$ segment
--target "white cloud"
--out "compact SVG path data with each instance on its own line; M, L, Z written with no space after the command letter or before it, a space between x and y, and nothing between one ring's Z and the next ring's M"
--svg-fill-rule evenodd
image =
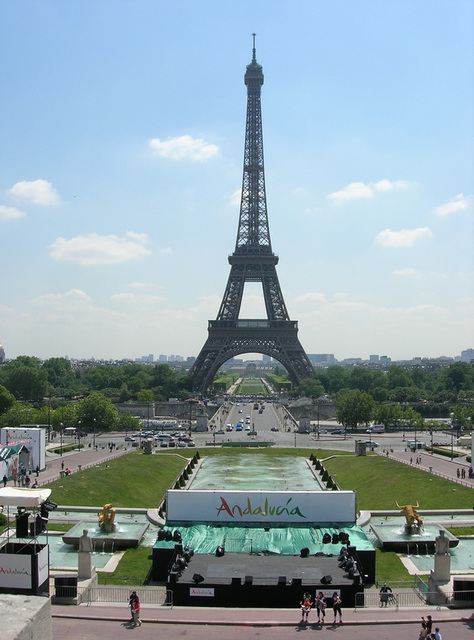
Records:
M437 215L442 217L453 213L467 209L470 205L472 201L472 195L465 196L462 193L457 195L452 198L447 202L434 209Z
M64 293L60 294L53 293L45 294L34 299L35 304L40 304L53 305L57 307L62 306L69 308L72 306L80 306L89 305L92 303L90 296L80 289L72 289Z
M0 205L0 221L9 221L18 220L25 217L25 213L13 207L9 207Z
M230 196L229 201L230 206L235 207L236 207L240 206L242 190L239 188L234 191Z
M121 237L115 235L101 236L94 234L79 236L69 239L58 237L50 247L52 258L59 261L66 261L84 265L107 264L116 264L143 258L152 252L144 246L148 243L148 234L139 234L132 232L128 232Z
M410 230L404 229L400 231L394 231L390 229L386 229L378 234L375 239L375 243L383 246L392 247L410 247L414 245L414 243L424 238L431 238L433 234L428 227L422 227Z
M324 302L326 298L324 294L319 292L309 292L298 296L295 300L298 302L310 302L314 301L319 302Z
M374 184L374 189L378 191L388 191L396 189L404 189L410 187L410 182L398 180L393 182L387 179L382 179Z
M341 203L350 200L371 197L375 194L374 193L371 187L361 182L354 182L349 184L341 190L328 194L326 198L337 203Z
M9 189L8 193L16 197L27 201L33 204L42 206L59 204L60 200L59 194L49 181L42 179L38 179L33 181L22 181L18 182Z
M419 275L419 272L415 270L416 269L409 267L407 267L403 269L394 270L393 274L398 277L411 277Z
M148 305L150 304L154 304L158 302L163 302L164 298L162 296L152 295L138 295L131 293L124 292L124 293L113 294L111 298L114 302L118 302L122 304L131 304L135 305L140 304L144 304Z
M155 154L167 158L175 160L188 159L192 161L205 161L217 154L219 149L217 145L209 143L200 138L192 138L189 134L162 141L158 138L153 138L149 140L149 144Z
M362 182L354 182L349 184L341 190L328 194L327 199L331 200L338 204L348 201L357 199L374 197L376 191L381 192L391 191L397 189L404 189L410 187L410 182L398 180L396 181L391 181L387 179L382 179L382 180L372 183L367 184Z

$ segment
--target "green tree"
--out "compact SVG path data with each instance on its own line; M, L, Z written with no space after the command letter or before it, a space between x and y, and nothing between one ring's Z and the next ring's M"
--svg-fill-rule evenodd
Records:
M95 430L97 432L113 430L116 426L118 421L118 417L116 409L112 402L106 398L99 392L93 392L79 404L77 411L77 416L81 423L82 427L85 431L92 432Z
M12 393L11 393L2 385L0 385L0 414L2 414L9 410L15 403L15 399Z
M139 418L133 417L129 412L124 412L119 416L118 421L118 427L120 430L128 432L129 431L133 432L134 431L140 430L140 422Z
M312 377L314 378L306 378L302 380L298 386L298 391L300 395L304 396L309 398L316 399L323 395L325 390L323 386L318 378Z
M345 427L350 427L354 428L361 424L368 425L372 419L375 403L371 395L363 391L355 390L340 392L336 398L336 415L337 421Z
M374 419L377 424L381 424L388 428L394 428L398 426L401 418L403 414L401 409L399 405L393 404L383 404L378 406L375 410L374 415Z
M15 360L10 362L2 367L2 381L4 386L14 395L16 399L34 402L41 401L47 393L47 372L40 369L40 363L38 359L25 356L20 356Z

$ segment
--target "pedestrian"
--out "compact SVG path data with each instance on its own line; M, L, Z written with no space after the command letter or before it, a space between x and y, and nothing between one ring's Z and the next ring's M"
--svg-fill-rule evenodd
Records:
M457 468L457 477L459 480L461 473L460 475L460 470L461 469Z
M40 470L39 465L37 465L35 470L36 474L36 477L40 476L39 475Z
M414 464L413 463L413 460L411 456L410 458L410 465Z
M436 627L435 629L434 636L435 640L442 640L442 636L440 632L439 627Z
M138 598L136 591L132 591L129 596L130 619L130 622L133 622L133 603L134 599Z
M61 463L61 470L65 470L64 469L65 464L63 460Z
M380 590L380 607L384 607L383 606L387 607L389 596L389 592L390 594L392 593L392 589L385 583L384 583Z
M308 619L309 613L311 609L312 604L311 595L309 592L305 592L302 599L300 603L302 615L302 622L308 622Z
M338 593L334 591L333 596L333 602L334 622L334 626L337 622L337 616L339 613L339 624L343 624L342 617L342 601Z
M427 618L422 617L422 625L423 623L426 630L426 634L428 638L431 634L432 630L432 616L427 614Z
M315 604L318 612L318 623L320 623L324 625L325 619L325 615L326 603L324 599L324 594L321 592L319 592L316 598Z
M140 614L140 605L139 601L138 596L133 599L132 605L133 613L133 622L134 626L141 626L142 623L139 616Z
M3 483L4 487L6 487L8 479L5 473L3 476Z
M35 477L35 480L32 486L33 489L35 489L39 487L37 479Z

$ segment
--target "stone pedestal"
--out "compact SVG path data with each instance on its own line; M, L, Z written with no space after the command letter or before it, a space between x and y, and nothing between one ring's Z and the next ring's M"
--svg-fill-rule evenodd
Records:
M434 570L432 574L433 578L436 582L446 582L450 580L450 561L451 559L449 554L443 555L436 554L434 557Z
M78 579L87 579L92 577L92 554L89 552L78 551Z

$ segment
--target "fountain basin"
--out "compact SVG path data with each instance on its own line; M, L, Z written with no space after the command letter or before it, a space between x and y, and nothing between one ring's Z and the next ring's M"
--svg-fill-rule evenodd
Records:
M148 523L115 522L115 528L110 531L105 531L100 528L96 521L82 521L75 525L72 529L62 536L63 542L78 547L79 545L79 538L82 536L84 528L88 530L88 535L92 539L93 549L100 551L104 549L111 550L125 549L138 546L149 526Z
M384 550L388 550L405 553L414 553L418 550L423 553L435 551L435 542L440 530L444 530L445 535L449 542L449 548L455 547L459 544L459 540L444 527L440 525L433 524L426 525L420 530L413 528L410 532L406 532L405 525L389 524L382 524L369 526Z

